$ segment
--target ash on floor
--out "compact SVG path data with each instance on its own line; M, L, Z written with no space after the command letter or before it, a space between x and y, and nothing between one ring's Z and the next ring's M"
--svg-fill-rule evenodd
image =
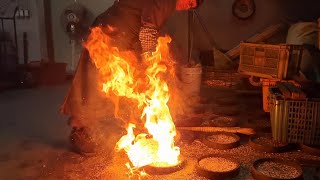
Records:
M128 179L128 170L124 164L129 161L123 153L116 153L112 160L108 154L100 154L95 157L84 157L69 151L67 139L69 130L65 118L59 117L57 111L69 86L46 88L11 92L0 95L0 101L2 120L0 123L0 143L2 147L0 151L0 179L41 179L92 180L113 179L117 180ZM211 154L227 156L237 159L241 164L240 174L235 179L243 180L248 179L252 179L250 172L251 164L255 159L265 157L276 157L291 160L311 160L320 162L320 157L305 154L299 151L277 154L270 154L258 152L249 147L247 136L241 136L241 146L230 150L215 150L204 145L200 140L196 139L198 135L192 133L183 140L188 140L177 143L181 150L181 154L187 162L185 167L181 170L171 174L159 176L147 176L142 179L194 180L197 179L201 180L206 178L198 176L195 170L197 159L205 155ZM209 120L215 117L224 116L236 119L240 126L254 126L258 124L263 124L257 121L264 121L263 127L268 127L269 116L262 111L262 101L261 94L257 93L244 93L231 90L221 89L204 88L202 93L207 99L193 116L194 120L193 125L200 125ZM304 169L305 179L312 179L312 175L316 174L316 169L311 167L306 167ZM9 111L16 108L23 109L22 113L13 114ZM52 102L50 103L38 103L40 102Z
M238 160L241 164L241 169L239 175L235 178L240 180L253 179L251 175L250 170L254 161L259 158L272 157L290 160L301 160L299 161L310 160L320 162L320 157L318 157L306 154L299 151L295 151L284 153L277 153L271 154L258 152L253 149L247 144L248 140L246 136L242 136L242 144L236 148L228 150L216 150L208 147L201 142L194 133L190 133L188 137L184 137L186 141L182 141L177 144L181 150L181 155L186 161L185 167L181 170L171 174L154 176L150 175L139 178L145 179L172 180L205 180L206 178L199 176L196 171L195 168L198 158L207 155L220 155L226 157L231 157ZM261 97L256 94L250 94L246 96L229 91L225 91L223 92L218 90L214 93L210 93L211 96L207 96L210 100L200 106L201 110L197 110L197 114L192 115L199 124L205 124L205 121L209 120L214 117L225 116L236 118L241 126L254 126L259 125L265 127L270 126L268 118L269 118L262 110ZM69 167L68 175L70 179L76 179L86 172L87 172L86 177L91 174L93 179L128 179L128 170L125 166L125 163L129 161L124 154L118 152L110 163L100 164L101 169L93 168L103 161L98 158L95 160L90 158L80 164L64 165ZM315 168L309 167L309 169L304 172L305 179L310 179L316 173ZM138 179L138 176L133 176L132 179ZM86 167L91 170L84 169L83 167ZM72 174L70 169L74 169ZM74 174L74 177L70 175Z

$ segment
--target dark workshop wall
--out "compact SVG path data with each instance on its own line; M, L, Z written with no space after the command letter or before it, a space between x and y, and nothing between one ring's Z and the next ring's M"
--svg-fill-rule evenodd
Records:
M290 20L295 21L312 21L320 17L320 1L318 0L282 0L281 3L281 7L284 12L286 12L286 15Z
M41 59L42 55L41 44L41 40L43 37L41 39L40 25L40 19L42 11L41 7L38 6L40 1L41 0L12 0L11 3L14 4L18 4L19 7L23 9L28 9L30 12L30 18L24 19L17 19L17 35L18 43L19 63L23 63L23 32L27 32L29 44L29 52L28 50L30 60L37 60ZM6 31L10 32L12 37L10 38L14 40L13 30L13 26L12 22L7 21L5 22L6 30Z
M205 0L204 4L199 9L210 31L218 45L221 49L226 50L230 49L237 45L240 41L244 40L273 23L276 23L288 15L292 19L297 20L301 19L305 20L309 20L320 15L318 12L320 12L320 0L255 0L256 4L256 14L250 19L245 21L239 20L232 15L232 5L235 0ZM60 15L64 7L65 7L74 0L52 0L53 33L55 50L56 61L70 63L71 55L69 40L63 31L60 24ZM187 44L187 12L176 12L169 21L165 28L173 38L176 43L180 45L184 54L186 54ZM112 5L114 0L77 0L87 7L95 16L102 12ZM211 48L205 36L197 24L195 28L195 49L207 50Z
M206 0L203 5L199 8L199 11L218 47L223 50L227 50L231 49L237 45L242 41L247 39L253 35L274 23L280 22L284 20L293 22L302 21L315 21L320 15L320 1L310 0L255 0L256 6L256 11L253 17L247 20L240 20L233 16L232 11L232 5L235 0ZM184 54L186 54L187 44L187 12L179 12L174 15L167 25L166 29L172 34L173 38L184 50ZM197 20L196 19L195 26L194 50L210 50L212 49L205 34L203 32Z
M55 61L58 62L63 62L68 63L68 65L67 69L70 69L72 53L71 52L71 46L69 37L66 34L61 26L60 17L64 9L65 8L69 5L75 1L73 0L51 0L52 12L52 20L53 36L55 55ZM77 3L78 2L85 6L92 15L92 22L94 19L94 17L101 13L113 4L114 0L77 0ZM76 51L77 52L77 56L79 56L80 50L81 49L78 45Z

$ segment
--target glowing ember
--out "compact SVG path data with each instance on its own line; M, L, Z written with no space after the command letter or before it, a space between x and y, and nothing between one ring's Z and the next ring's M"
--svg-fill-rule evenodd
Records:
M179 159L180 149L174 145L174 138L176 134L176 130L167 104L170 96L168 86L165 78L173 74L173 67L172 62L169 57L169 51L168 44L171 40L169 36L159 38L157 49L153 54L138 65L137 59L133 53L127 52L120 52L118 49L111 46L112 41L108 36L104 34L100 28L93 28L85 46L88 50L91 58L99 71L100 77L102 81L102 89L108 97L114 100L116 106L115 111L115 116L118 117L118 102L117 97L125 97L136 102L141 114L140 118L144 121L144 127L148 132L145 134L140 134L136 135L134 131L137 125L129 123L127 129L127 134L120 139L116 146L116 151L125 150L133 166L127 165L131 170L148 165L153 165L159 167L169 167L179 164Z

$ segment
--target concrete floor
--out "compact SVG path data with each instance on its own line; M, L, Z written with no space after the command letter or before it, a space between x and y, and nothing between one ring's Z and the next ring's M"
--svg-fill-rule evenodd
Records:
M69 129L66 122L66 117L62 117L58 112L59 107L69 86L68 84L54 87L45 87L34 89L13 90L0 93L0 112L1 116L0 125L0 179L33 179L38 176L40 171L47 166L48 157L51 157L68 150L68 137Z
M127 179L125 166L123 160L126 160L122 154L117 154L112 163L106 156L86 158L74 153L69 150L69 145L68 141L69 129L67 125L67 118L59 115L58 110L68 89L69 84L52 87L44 87L35 89L15 90L4 92L0 94L0 110L1 114L0 127L0 180L49 179L55 180L60 179L76 180L81 179ZM204 112L235 117L243 122L241 124L263 119L267 121L269 117L262 111L261 96L259 93L249 94L232 91L226 91L225 89L215 90L208 88L203 91L206 97L210 97L210 105L205 106ZM256 157L272 156L264 153L256 152L244 144L232 151L216 151L194 142L180 147L182 151L192 158L191 162L202 153L225 153L236 157L243 158L242 161L249 163ZM155 177L151 176L150 179L203 179L193 173L193 165L190 168L168 177ZM238 179L251 179L249 169L247 168ZM287 153L286 155L278 154L277 157L291 157L292 153ZM247 150L249 160L244 161L246 158L243 154L243 150ZM295 156L300 156L300 152L294 152ZM315 157L310 157L316 159L320 161L320 159ZM191 172L185 173L188 169Z

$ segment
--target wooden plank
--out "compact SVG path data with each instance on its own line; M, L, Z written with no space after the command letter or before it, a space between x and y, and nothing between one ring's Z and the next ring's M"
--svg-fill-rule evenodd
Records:
M260 33L258 33L246 40L246 42L256 43L265 41L266 40L270 38L274 35L280 31L287 26L283 23L278 23L280 24L275 24L270 26L265 29ZM240 54L240 43L239 45L232 49L227 52L226 55L227 56L232 59L233 59L237 58Z

